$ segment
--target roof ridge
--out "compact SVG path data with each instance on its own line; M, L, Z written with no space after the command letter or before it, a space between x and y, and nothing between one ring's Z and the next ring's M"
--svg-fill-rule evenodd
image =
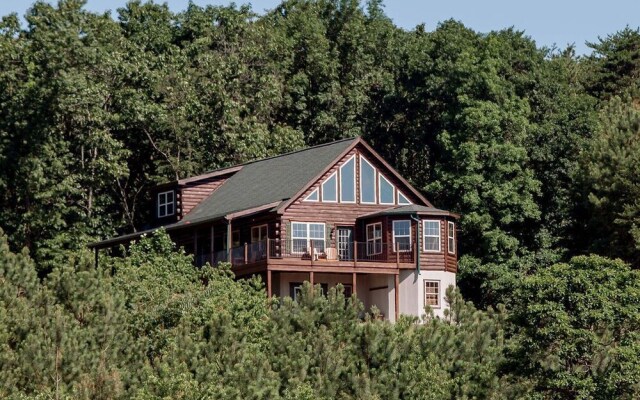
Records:
M259 159L248 161L244 163L235 165L238 166L242 166L255 163L274 159L302 152L319 148L339 143L347 141L357 140L361 136L355 136L357 137L347 138L341 139L330 142L320 144L295 150L289 152L276 155Z
M212 170L203 172L203 173L183 178L176 182L192 181L199 177L205 177L211 174L235 168L241 167L260 162L274 159L294 154L319 148L343 142L356 140L360 138L360 136L355 136L357 137L345 138L336 140L329 142L307 147L276 155L253 160L247 161L243 163L236 164L225 167L219 168Z

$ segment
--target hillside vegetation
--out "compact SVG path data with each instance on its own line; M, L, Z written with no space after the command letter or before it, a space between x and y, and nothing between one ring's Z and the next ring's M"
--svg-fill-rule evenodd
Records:
M0 313L0 398L350 399L632 399L640 397L640 67L640 30L628 27L590 44L592 54L577 57L573 49L543 49L516 28L480 34L451 19L430 30L421 25L407 31L394 25L378 0L290 0L261 15L247 6L197 7L174 14L164 5L134 1L110 15L88 12L80 0L61 0L56 6L35 2L22 25L17 15L4 16L0 24ZM260 279L235 282L228 267L194 269L190 259L161 232L132 247L125 257L104 258L96 271L87 243L144 228L149 215L147 190L155 184L263 157L356 135L363 137L438 207L461 213L459 291L448 292L452 312L444 320L430 319L423 326L406 319L394 325L376 320L336 290L324 298L308 287L302 301L267 301Z

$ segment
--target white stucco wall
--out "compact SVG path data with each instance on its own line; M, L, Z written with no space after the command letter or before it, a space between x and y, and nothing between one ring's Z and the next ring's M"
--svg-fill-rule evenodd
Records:
M450 286L456 286L456 274L451 272L441 271L426 271L422 270L417 279L418 299L418 306L419 316L421 317L425 315L424 306L424 281L429 280L440 281L440 287L439 300L440 306L437 308L432 307L432 308L436 317L444 317L443 313L446 308L448 308L448 304L444 301L446 289Z

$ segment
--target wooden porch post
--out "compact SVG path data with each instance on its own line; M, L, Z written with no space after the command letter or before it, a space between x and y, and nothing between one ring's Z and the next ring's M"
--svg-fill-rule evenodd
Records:
M267 272L267 288L268 298L270 299L272 296L272 271L268 269Z
M395 321L397 322L399 315L399 274L395 274L394 276L395 280L394 284L395 300Z
M210 261L212 266L214 266L214 226L212 223L210 231Z
M354 263L354 267L357 267L358 251L357 241L355 241L353 242L354 248L353 257Z
M231 255L232 237L232 227L230 219L227 223L227 261L231 263L232 263Z
M314 282L314 273L312 270L310 273L310 283L313 288Z
M357 276L356 272L353 272L352 275L352 291L353 295L356 295L357 289Z

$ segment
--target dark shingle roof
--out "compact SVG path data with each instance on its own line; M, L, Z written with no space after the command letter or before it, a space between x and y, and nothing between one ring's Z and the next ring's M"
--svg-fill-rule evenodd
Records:
M332 162L352 145L358 139L351 138L309 148L269 158L247 163L207 198L200 203L181 220L178 225L200 222L222 217L229 214L261 206L291 198L313 179L329 167Z
M358 218L365 218L381 216L407 215L411 214L426 215L443 215L452 216L457 218L458 215L445 210L442 210L437 208L419 205L408 205L393 207L381 211L377 211L372 213L361 216Z

